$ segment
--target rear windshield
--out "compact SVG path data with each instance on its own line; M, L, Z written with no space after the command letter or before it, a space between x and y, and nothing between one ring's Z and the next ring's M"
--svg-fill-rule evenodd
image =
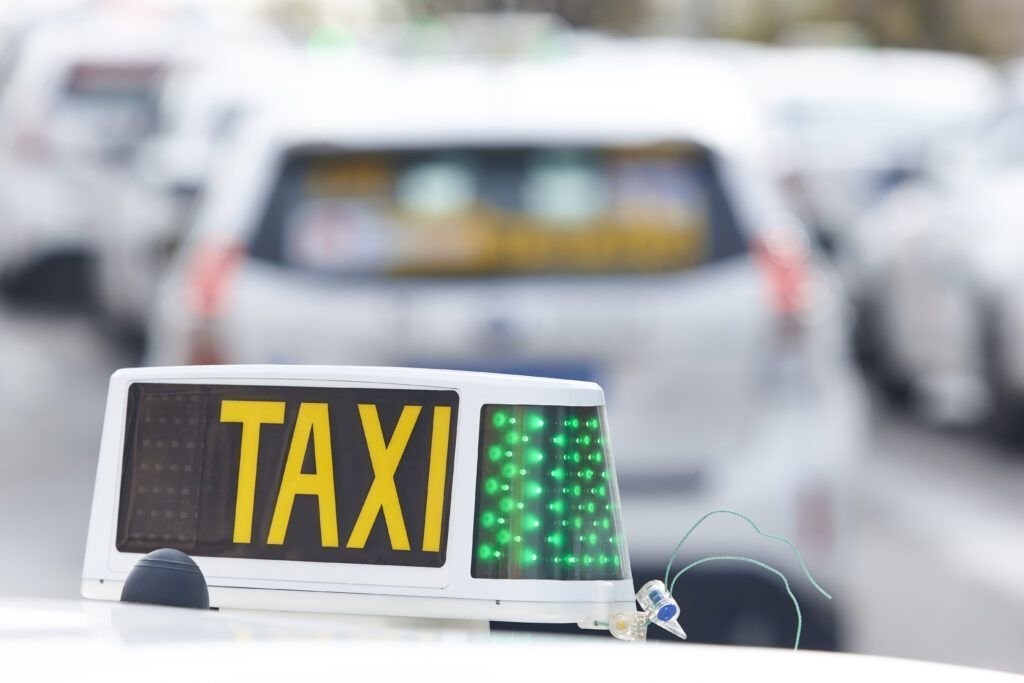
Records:
M135 143L152 128L155 110L155 92L163 70L158 64L138 64L134 65L114 64L78 63L69 70L55 105L51 124L67 135L75 134L80 138L102 145L122 145Z
M252 248L253 257L302 270L347 275L426 276L487 276L673 272L744 252L745 244L710 153L698 146L661 145L642 148L553 147L493 148L456 148L380 152L298 151L286 159Z

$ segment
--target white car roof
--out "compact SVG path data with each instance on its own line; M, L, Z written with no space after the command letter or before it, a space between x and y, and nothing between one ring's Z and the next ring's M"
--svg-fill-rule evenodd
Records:
M590 40L562 55L503 59L406 59L365 56L354 57L308 79L292 100L274 113L280 140L287 145L329 141L357 144L406 145L452 142L501 144L524 141L575 142L651 142L686 139L721 148L742 149L758 145L760 137L758 114L737 74L721 60L658 40Z
M1008 674L897 659L778 649L710 646L678 643L625 643L607 638L488 633L459 622L421 621L386 622L365 618L238 611L206 611L105 602L8 600L0 603L0 647L4 652L4 681L34 680L173 681L246 680L285 682L329 676L341 680L434 681L632 680L639 675L661 677L670 672L689 678L736 681L769 678L804 681L926 680L936 682L1021 680Z

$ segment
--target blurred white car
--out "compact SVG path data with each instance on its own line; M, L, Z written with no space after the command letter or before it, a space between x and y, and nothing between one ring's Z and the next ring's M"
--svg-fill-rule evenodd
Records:
M100 8L65 11L27 25L18 40L0 100L0 233L5 248L0 253L0 279L17 288L79 294L88 291L87 260L94 246L97 226L108 220L110 199L122 184L140 141L153 129L157 86L179 60L195 60L197 52L250 36L264 38L263 32L218 23L198 13L169 11L136 12Z
M592 41L557 58L399 62L367 70L345 86L341 102L323 98L247 122L213 174L193 230L162 284L149 329L149 363L164 365L221 362L344 363L428 366L595 379L605 387L614 426L626 528L636 580L659 576L685 527L714 507L736 508L796 540L827 586L841 583L843 530L852 467L864 433L861 390L846 358L841 300L784 210L762 161L756 112L733 71L721 63L663 43ZM785 643L793 626L788 600L766 576L721 564L691 578L680 603L714 639ZM695 551L747 553L793 570L793 556L757 539L746 525L725 520L692 540ZM838 607L806 601L819 647L838 643Z
M1024 189L1024 110L1014 105L967 140L938 154L922 175L898 189L864 217L839 262L856 288L863 326L883 380L910 393L926 416L941 422L970 423L991 417L997 430L1005 435L1018 434L1024 386L1020 348L1024 348L1020 324L1016 322L1022 290L1021 267L1024 263L1024 208L1019 199Z
M301 74L300 62L287 51L271 48L264 51L242 51L219 55L211 64L205 61L175 69L160 87L153 134L143 142L123 186L115 189L106 216L97 229L96 272L96 302L106 321L116 332L135 338L142 331L155 293L157 279L189 226L194 206L218 147L243 118L258 110L286 91L287 77Z
M204 611L136 604L8 599L0 603L0 646L5 650L4 679L11 682L70 679L114 683L139 680L178 681L186 670L200 672L203 679L272 681L313 679L330 670L347 679L419 680L426 669L452 683L485 679L495 683L521 681L524 676L546 680L624 680L636 675L636 670L663 671L684 668L690 675L735 680L754 678L766 671L780 669L795 683L829 680L926 680L938 683L1017 681L1018 677L998 672L892 658L832 653L784 652L760 648L724 648L687 644L676 648L666 643L644 644L551 636L526 639L507 634L490 634L470 622L415 619L374 619L341 615L290 614L247 610Z
M730 50L763 109L783 187L802 219L815 228L825 242L841 249L844 236L863 211L918 164L923 145L940 132L974 122L989 113L1001 95L997 73L979 59L963 55L912 50L808 47L804 48L747 48Z

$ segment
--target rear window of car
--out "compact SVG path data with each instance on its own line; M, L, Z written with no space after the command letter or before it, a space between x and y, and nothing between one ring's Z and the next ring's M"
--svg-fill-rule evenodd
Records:
M152 129L155 116L155 93L165 69L159 64L117 64L82 62L74 65L68 70L52 111L50 125L102 144L133 143Z
M659 145L646 147L479 147L378 151L298 150L286 157L251 250L255 258L301 270L346 275L419 276L488 276L649 273L677 271L743 253L746 243L710 152L696 145Z

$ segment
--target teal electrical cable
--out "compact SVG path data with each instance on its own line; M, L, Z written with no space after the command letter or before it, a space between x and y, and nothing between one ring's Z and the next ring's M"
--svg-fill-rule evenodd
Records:
M744 520L761 536L785 543L793 550L807 579L820 593L830 600L832 596L815 581L796 546L787 538L762 531L752 519L740 513L726 509L718 509L705 514L686 532L673 551L666 569L664 581L668 586L669 594L673 593L675 584L682 574L699 565L712 561L740 561L753 564L773 573L781 579L796 611L797 619L797 626L794 650L798 649L802 631L803 618L799 603L785 575L773 567L763 562L743 556L714 556L703 558L691 563L679 571L670 579L671 568L682 546L694 531L708 518L716 514L725 514L734 516Z
M761 530L753 520L741 513L726 509L717 509L707 513L694 523L678 543L673 551L666 569L664 581L668 583L672 566L683 544L706 519L717 514L725 514L737 517L745 521L761 536L784 543L793 550L805 575L813 586L823 595L831 600L832 596L827 592L815 581L799 551L790 540L782 536L767 533Z
M797 617L797 623L794 650L798 650L801 637L803 620L799 603L786 577L782 572L767 564L754 559L742 556L709 556L693 562L677 572L673 577L669 586L669 592L672 593L675 583L682 574L699 565L713 561L742 561L756 565L773 573L781 579L790 598L793 603Z

